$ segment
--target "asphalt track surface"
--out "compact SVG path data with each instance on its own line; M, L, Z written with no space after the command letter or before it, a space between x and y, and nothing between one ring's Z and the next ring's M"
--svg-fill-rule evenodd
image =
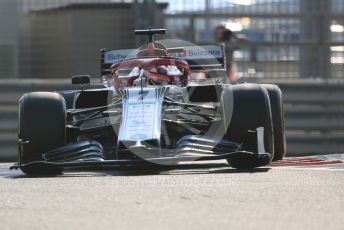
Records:
M249 171L237 171L219 162L184 166L171 170L158 171L145 169L113 170L95 172L71 171L57 177L34 178L26 177L19 171L8 171L9 164L0 164L0 229L112 229L224 229L344 229L344 172L343 155L335 155L334 157L288 158L282 162L275 163L271 166Z

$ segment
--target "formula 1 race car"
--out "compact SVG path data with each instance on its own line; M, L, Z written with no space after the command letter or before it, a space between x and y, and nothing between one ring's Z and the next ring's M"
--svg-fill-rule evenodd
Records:
M165 29L136 30L135 35L147 35L150 39L138 49L101 51L101 66L102 84L96 87L85 87L91 82L88 75L72 76L72 83L81 85L81 89L56 92L34 92L23 95L19 102L19 162L10 168L19 169L28 175L43 174L58 175L66 168L84 168L125 167L146 165L163 167L186 162L225 159L231 167L239 169L249 169L267 165L273 160L282 159L286 151L284 127L284 119L281 90L276 85L256 84L233 84L227 83L223 45L191 46L169 48L161 42L154 41L154 34L165 34ZM107 80L104 76L111 76L111 85Z

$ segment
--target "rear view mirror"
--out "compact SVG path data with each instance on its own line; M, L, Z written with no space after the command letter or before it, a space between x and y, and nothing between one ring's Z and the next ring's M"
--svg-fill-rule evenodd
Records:
M72 84L90 84L90 75L75 75L77 76L72 76Z

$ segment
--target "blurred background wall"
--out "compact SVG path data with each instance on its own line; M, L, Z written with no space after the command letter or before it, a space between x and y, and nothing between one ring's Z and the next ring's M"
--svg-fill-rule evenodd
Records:
M19 48L18 39L18 23L20 13L19 12L19 2L11 0L0 0L0 78L13 78L18 76L17 73L18 68L17 64L18 60L18 46Z
M74 74L85 73L98 74L99 69L97 52L99 48L129 48L139 44L132 35L133 28L143 28L151 25L155 27L166 27L169 32L168 37L182 39L201 44L213 42L212 32L216 25L222 24L251 42L236 44L235 59L237 60L235 69L237 77L302 78L342 78L344 59L344 1L340 0L190 0L69 0L0 0L0 78L45 78L68 77Z
M60 1L51 1L50 5L48 0L43 4L36 1L25 1L23 20L28 31L24 32L21 39L23 46L20 50L20 58L19 76L31 78L55 78L68 77L82 73L94 75L99 75L99 49L104 48L108 49L115 48L128 48L135 47L135 38L132 33L135 28L137 16L134 5L125 1L121 2L103 2L91 3L80 1ZM164 27L164 22L163 11L166 4L156 4L150 12L155 12L155 17L153 24L159 27ZM140 7L147 8L146 4L140 4Z

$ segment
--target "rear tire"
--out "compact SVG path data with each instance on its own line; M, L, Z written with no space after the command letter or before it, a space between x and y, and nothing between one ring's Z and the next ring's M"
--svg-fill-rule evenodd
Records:
M282 97L282 93L279 87L275 85L268 84L264 84L263 87L267 90L269 95L272 114L273 125L274 139L274 159L272 160L282 160L286 153L286 141L285 132L284 115L284 111Z
M270 103L268 93L264 88L256 84L242 84L238 85L232 85L224 89L221 98L221 103L223 114L223 119L225 130L225 138L238 143L242 143L242 147L244 151L254 152L258 152L257 137L256 133L251 133L250 130L255 130L260 127L264 127L264 147L266 152L271 154L271 158L264 164L268 164L272 159L274 152L274 141L272 119ZM232 167L242 169L255 168L253 167L263 166L261 162L255 162L248 158L247 161L241 161L229 162Z
M26 164L34 161L38 161L42 160L42 154L48 151L65 145L66 141L66 104L64 99L59 93L45 92L35 92L26 94L20 99L19 106L19 117L18 136L25 144L19 144L19 164ZM61 173L61 169L48 168L44 167L23 167L22 171L27 174L33 175L34 174L57 174Z

